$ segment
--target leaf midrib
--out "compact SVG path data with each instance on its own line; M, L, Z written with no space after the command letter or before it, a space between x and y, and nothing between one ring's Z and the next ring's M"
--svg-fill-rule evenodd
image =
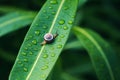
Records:
M34 17L32 16L21 16L23 17L19 16L21 17L14 18L10 20L8 20L4 22L1 24L0 23L0 28L1 28L10 24L18 21L23 20Z
M97 42L93 37L88 34L90 33L88 33L84 30L80 28L75 27L77 31L81 32L81 33L87 37L96 47L103 57L103 58L105 61L109 71L111 78L111 80L115 80L112 70L106 56L105 55L105 54L102 49Z
M58 16L65 1L66 0L62 0L56 14L54 18L49 31L47 32L51 33L52 31ZM28 80L30 77L39 59L45 47L45 46L44 44L39 52L35 62L34 63L32 68L31 69L31 70L26 78L26 80Z

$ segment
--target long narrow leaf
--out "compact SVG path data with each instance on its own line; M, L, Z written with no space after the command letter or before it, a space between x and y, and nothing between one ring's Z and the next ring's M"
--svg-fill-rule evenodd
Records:
M15 13L11 13L4 16L0 18L0 37L8 33L19 29L26 26L27 25L31 23L32 23L34 16L35 18L36 13L24 12L20 13L22 12L13 12Z
M75 34L81 42L88 52L90 56L96 71L98 76L100 80L119 80L120 78L120 67L119 62L115 54L107 43L106 41L105 41L98 35L94 32L90 30L86 29L83 29L78 27L74 27L73 29Z
M21 12L28 11L23 9L22 9L11 6L0 6L0 13L8 13L17 12Z
M70 30L71 29L75 14L78 2L78 0L48 0L45 4L41 10L38 14L31 26L28 32L22 45L18 55L15 63L12 70L10 75L9 80L45 80L48 76L53 67L61 52L68 37ZM44 45L42 46L39 44L44 41L43 37L46 33L50 33L55 34L56 32L59 34L55 39L53 43Z

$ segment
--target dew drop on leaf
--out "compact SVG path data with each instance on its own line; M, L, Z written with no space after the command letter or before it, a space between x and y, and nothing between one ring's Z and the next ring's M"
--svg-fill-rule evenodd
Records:
M62 26L58 26L58 28L62 29Z
M58 49L62 48L62 45L60 43L57 47Z
M40 76L42 77L40 78L45 78L47 76L44 74Z
M18 60L18 64L21 64L23 62L19 61Z
M66 22L64 20L60 20L59 23L61 25L62 25Z
M47 10L43 10L44 14L46 11Z
M33 36L29 36L25 39L27 40L31 39Z
M21 66L24 66L24 64L21 64Z
M45 50L42 52L47 53L47 51Z
M75 18L75 15L73 15L72 18Z
M66 30L69 28L66 26L64 26L63 29Z
M28 50L28 48L26 47L23 49Z
M24 67L23 69L26 73L28 70L28 69Z
M51 50L54 50L54 47L51 47Z
M52 12L53 15L55 15L55 12Z
M24 59L24 62L28 62L28 59Z
M39 50L37 49L39 48L34 48L35 51Z
M33 46L31 44L27 44L28 48L29 47Z
M57 4L57 1L55 0L51 0L50 3L53 4Z
M30 36L28 38L30 39L34 36Z
M29 54L32 55L33 54L30 50Z
M38 31L37 29L35 32L36 35L39 35L40 33L39 29Z
M43 28L46 29L48 27L44 25Z
M38 24L34 24L37 26L38 26Z
M52 62L55 62L57 60L53 59L52 58Z
M43 57L44 58L48 58L48 54L44 54Z
M42 67L41 70L49 69L48 68L48 66L46 65Z
M55 53L53 53L52 52L51 57L55 57Z
M50 7L49 5L49 9L52 9L51 5Z
M61 39L56 40L59 42L61 42Z
M68 8L69 7L64 7L64 10L67 10Z
M46 19L49 19L49 16L46 16Z
M69 20L71 21L68 21L68 24L73 24L73 21Z
M66 36L62 34L60 37L63 38Z
M20 53L25 56L28 54L24 52Z
M32 42L35 46L37 44L37 40L33 39L35 40L32 40Z

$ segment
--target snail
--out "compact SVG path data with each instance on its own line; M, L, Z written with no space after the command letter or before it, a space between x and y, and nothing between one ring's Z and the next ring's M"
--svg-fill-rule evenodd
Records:
M54 40L58 35L57 33L53 35L52 33L46 33L44 36L44 40L41 44L42 46L49 43L52 43Z

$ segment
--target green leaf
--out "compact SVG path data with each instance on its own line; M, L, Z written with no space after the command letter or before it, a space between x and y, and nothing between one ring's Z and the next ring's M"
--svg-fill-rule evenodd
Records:
M84 5L87 1L88 0L79 0L79 5L78 6L80 7Z
M5 13L18 12L23 12L28 10L21 9L16 7L10 6L0 6L0 13Z
M115 40L120 39L120 34L119 36L120 32L117 28L116 30L116 27L107 22L97 18L90 16L87 18L87 22L89 22L86 24L93 25L91 27L95 29L100 29L98 30L103 31L111 36L109 37L112 37L112 39L117 39ZM94 15L93 14L93 16L94 16ZM94 23L93 24L93 22L94 22ZM97 26L97 27L96 28L96 26ZM100 28L97 28L98 27Z
M71 29L75 14L78 2L78 0L71 1L69 0L48 0L44 5L43 7L36 17L31 26L29 30L21 47L15 63L12 70L10 75L9 80L45 80L48 76L53 67L61 52L68 37L70 30ZM42 46L39 44L44 41L43 37L46 33L50 33L55 34L57 30L58 35L59 34L55 39L53 43L44 45Z
M119 73L120 75L120 66L118 60L118 59L115 54L111 47L109 46L107 42L102 39L99 35L92 31L87 29L83 29L78 27L74 27L73 29L75 34L81 42L81 43L88 52L95 68L97 74L100 80L119 80L120 78Z
M62 73L61 77L62 75L62 80L83 80L85 79L79 78L79 79L71 75L66 73Z
M24 27L29 24L32 23L34 16L35 18L36 13L26 12L21 12L23 13L19 12L13 12L15 13L11 13L4 16L0 18L0 37L6 34L15 30L17 30L23 27Z
M83 48L79 41L77 40L70 42L65 45L64 50L75 49L83 49Z

